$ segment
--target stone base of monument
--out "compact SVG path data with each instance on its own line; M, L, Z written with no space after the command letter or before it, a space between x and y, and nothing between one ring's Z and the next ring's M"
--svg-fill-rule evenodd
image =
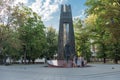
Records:
M64 60L49 60L47 61L48 67L55 67L64 68L68 68L72 67L72 61L70 60L69 59L68 63Z

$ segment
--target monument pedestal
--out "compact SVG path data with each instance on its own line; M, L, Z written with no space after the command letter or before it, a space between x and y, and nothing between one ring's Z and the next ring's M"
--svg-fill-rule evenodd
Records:
M71 60L68 61L68 63L64 60L49 60L47 61L48 67L53 67L66 68L70 68L74 66L71 64L73 64Z

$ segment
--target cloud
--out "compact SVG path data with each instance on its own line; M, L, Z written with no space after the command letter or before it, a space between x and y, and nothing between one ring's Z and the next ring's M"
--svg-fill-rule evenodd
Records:
M4 1L0 1L0 5L1 3L0 8L0 15L4 15L5 11L6 11L8 5L9 6L14 6L20 3L27 4L28 4L28 0L2 0ZM6 5L7 5L7 6L6 6Z
M27 4L28 2L28 0L14 0L14 5L17 5L19 3Z
M33 4L28 7L32 8L33 11L37 13L41 16L43 21L47 21L53 18L52 14L53 15L56 11L57 12L59 8L59 5L65 2L66 1L68 0L35 0L35 2L31 3Z
M13 6L18 4L21 3L22 3L30 7L30 9L31 7L33 11L37 13L41 16L43 21L47 21L52 19L53 18L53 14L57 12L59 9L59 5L65 2L67 2L67 0L35 0L34 2L32 1L31 3L31 0L14 0L13 5Z
M84 19L85 17L85 10L81 10L79 15L74 17L73 18L73 19L77 18Z

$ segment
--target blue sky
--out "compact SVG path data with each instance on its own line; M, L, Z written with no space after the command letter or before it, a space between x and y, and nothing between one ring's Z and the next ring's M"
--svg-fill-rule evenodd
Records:
M72 14L73 18L80 17L78 18L84 19L85 16L84 13L86 6L85 8L84 4L86 0L68 0L68 1L64 3L66 4L70 4L72 9ZM58 30L59 26L60 10L60 4L59 6L59 10L53 14L54 19L53 17L50 21L45 21L44 24L45 22L46 26L50 26L50 25L54 27Z
M46 27L52 26L56 29L58 30L59 26L60 11L60 8L61 4L69 4L71 5L73 18L80 17L78 18L84 19L85 15L84 14L85 8L86 8L84 4L85 4L86 0L15 0L16 5L19 1L20 2L23 3L33 9L33 11L34 11L40 15L41 17L42 15L42 19Z

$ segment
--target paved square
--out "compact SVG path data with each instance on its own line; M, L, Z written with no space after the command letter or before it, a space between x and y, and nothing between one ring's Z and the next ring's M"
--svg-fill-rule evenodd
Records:
M4 66L0 66L0 80L120 80L120 65L118 64L119 65L113 64L88 64L92 66L93 67L79 68L55 68L43 67L46 66L41 64L37 64L35 65L14 65Z

